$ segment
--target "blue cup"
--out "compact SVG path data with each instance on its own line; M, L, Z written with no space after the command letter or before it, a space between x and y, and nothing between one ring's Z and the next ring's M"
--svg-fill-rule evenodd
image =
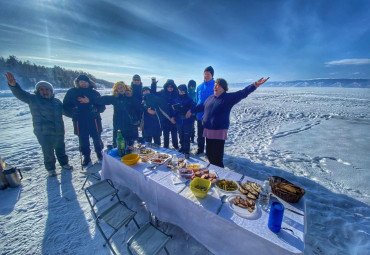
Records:
M271 204L269 218L268 222L268 226L271 231L275 233L277 233L281 230L281 226L284 212L284 207L282 203L278 202L274 202Z

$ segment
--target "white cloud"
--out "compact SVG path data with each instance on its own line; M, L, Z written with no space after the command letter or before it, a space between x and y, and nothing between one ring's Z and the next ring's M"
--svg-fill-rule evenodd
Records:
M339 65L359 65L370 64L370 59L341 59L343 60L338 60L327 62L325 64L326 66Z

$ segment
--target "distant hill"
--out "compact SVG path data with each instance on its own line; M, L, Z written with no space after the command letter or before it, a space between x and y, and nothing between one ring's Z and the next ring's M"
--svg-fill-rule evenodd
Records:
M305 80L285 81L267 82L262 86L267 87L332 87L355 88L370 88L370 79L313 79L309 80ZM235 84L230 84L230 86L236 86L241 87L246 85L249 83L233 83Z
M16 79L23 88L28 89L32 89L36 83L41 80L44 80L52 83L55 88L68 88L73 87L73 80L80 74L85 74L95 82L98 87L112 88L114 83L106 81L102 79L98 79L92 75L88 73L82 71L78 71L68 70L59 66L55 66L51 68L43 66L32 64L28 61L23 62L19 60L14 56L10 56L6 59L0 56L0 89L8 89L7 81L4 74L7 72L12 72Z

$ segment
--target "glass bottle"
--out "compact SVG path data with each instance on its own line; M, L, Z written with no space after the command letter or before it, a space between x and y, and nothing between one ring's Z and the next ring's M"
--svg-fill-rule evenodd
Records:
M122 135L121 130L118 130L117 135L117 140L116 138L118 153L119 156L124 156L125 154L125 140L123 136Z

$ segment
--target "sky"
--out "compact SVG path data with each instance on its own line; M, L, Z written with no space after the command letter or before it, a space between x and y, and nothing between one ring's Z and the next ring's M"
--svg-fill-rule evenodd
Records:
M151 77L156 77L160 84L169 79L174 79L177 85L193 79L199 84L203 79L203 70L210 65L215 69L215 78L224 78L230 83L251 82L263 77L269 76L271 81L287 81L303 79L334 78L357 78L370 79L370 0L316 0L308 1L298 0L284 1L276 0L242 1L208 0L173 0L131 1L109 0L0 0L0 56L6 58L10 55L14 55L20 60L51 67L55 65L69 69L86 71L98 78L113 82L121 80L131 82L133 74L139 74L142 78L144 85L148 85Z

